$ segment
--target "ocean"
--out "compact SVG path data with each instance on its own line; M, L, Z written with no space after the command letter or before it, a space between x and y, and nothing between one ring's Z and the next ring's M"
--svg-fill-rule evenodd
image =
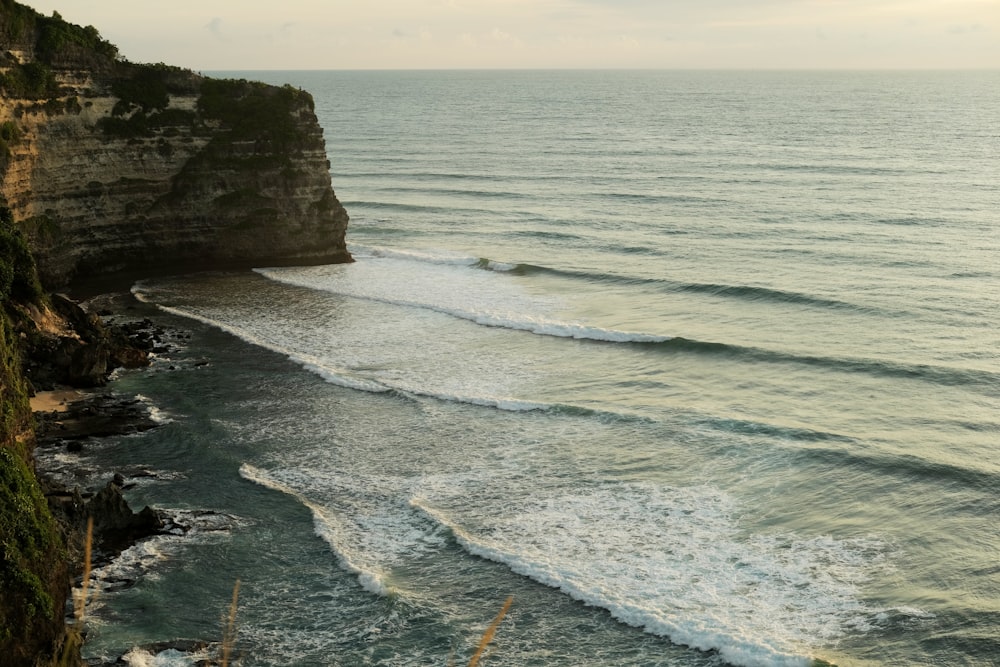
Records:
M335 190L351 216L347 241L357 263L155 278L136 283L134 313L184 333L149 371L121 373L112 390L141 396L164 424L156 431L92 444L77 463L80 483L98 485L115 469L126 475L132 506L155 505L194 526L186 535L154 537L98 572L85 655L112 658L128 650L131 665L190 665L200 654L138 647L176 639L219 640L237 578L236 653L245 665L465 665L507 596L514 598L483 665L568 666L986 665L1000 665L1000 77L996 72L312 71L223 73L308 89L325 132Z

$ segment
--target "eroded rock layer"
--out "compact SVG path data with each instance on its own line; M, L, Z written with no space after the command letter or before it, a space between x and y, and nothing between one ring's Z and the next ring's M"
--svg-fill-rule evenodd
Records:
M344 240L348 217L332 190L324 140L307 91L244 81L217 80L165 65L136 65L117 58L117 51L92 28L81 28L6 0L0 2L0 193L29 238L44 285L50 286L121 270L168 270L350 261Z

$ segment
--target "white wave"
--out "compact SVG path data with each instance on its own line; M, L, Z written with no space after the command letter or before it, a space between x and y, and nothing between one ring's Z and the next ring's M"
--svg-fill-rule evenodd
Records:
M378 381L360 377L347 371L334 368L318 357L289 349L277 343L267 340L242 328L186 310L153 303L160 310L178 316L193 319L235 336L246 342L283 355L306 370L315 374L332 384L346 388L373 393L396 391L404 395L419 396L440 400L494 408L511 412L547 410L553 408L551 404L524 400L506 396L483 396L460 394L419 387L407 383L384 380ZM144 294L134 291L137 297L148 303L152 301Z
M507 272L514 271L518 265L514 264L496 261L487 259L484 263L480 262L480 266L489 270L499 272Z
M408 250L392 249L375 246L365 246L353 244L349 244L349 251L355 256L375 258L391 258L417 261L434 264L458 266L474 266L480 263L481 259L445 250Z
M253 334L242 327L236 326L186 310L163 305L154 302L135 288L133 288L133 294L145 303L152 303L161 311L174 315L195 320L228 333L246 342L282 355L301 366L305 369L318 375L329 383L351 389L373 393L383 393L391 390L391 388L377 382L355 377L348 372L332 368L313 356L296 352L274 342Z
M554 319L543 315L548 306L541 300L503 293L495 283L483 284L465 280L466 276L446 275L414 276L409 272L400 272L399 280L393 280L391 276L380 282L373 280L349 280L343 275L329 276L326 267L307 267L303 268L284 268L254 269L257 273L277 282L392 305L425 309L491 327L523 331L546 336L623 343L655 343L670 340L669 336L629 332ZM451 284L460 279L465 289L441 288L436 283Z
M140 401L145 407L148 415L150 419L158 424L165 424L173 422L175 420L157 406L149 397L138 393L135 398Z
M299 363L306 370L319 376L329 383L346 388L372 393L384 393L392 390L391 388L381 383L350 376L327 367L317 360L305 360L304 355L292 354L288 355L290 359Z
M376 570L367 568L357 564L360 559L350 551L343 536L344 530L338 517L331 511L311 501L295 489L274 479L261 470L249 464L243 464L240 469L240 475L249 481L292 497L310 510L314 519L314 527L316 535L325 541L332 551L343 569L355 575L363 588L376 595L386 596L394 591L387 583L385 576Z
M468 256L463 254L445 250L408 250L392 249L376 246L368 246L349 244L349 251L357 258L388 258L401 259L448 266L461 266L474 267L499 272L510 272L517 268L518 264L499 261L486 258Z
M637 485L535 501L529 505L475 518L470 529L421 496L413 498L410 505L452 532L459 544L471 554L502 563L515 572L562 591L580 601L607 609L616 620L703 651L716 651L730 664L751 667L786 667L812 664L811 653L848 633L870 630L873 611L859 601L857 585L881 565L880 544L864 541L841 541L825 538L804 540L786 536L743 536L731 515L737 508L727 496L707 488L657 490Z
M440 307L425 303L396 301L393 305L401 305L422 307L463 319L472 321L480 325L526 331L536 334L557 337L624 343L651 343L668 341L671 337L649 334L635 333L535 317L468 311L450 308Z
M493 408L504 411L515 412L543 411L553 409L555 405L548 403L523 400L511 397L483 396L463 395L444 392L437 392L400 383L392 384L393 389L404 395L425 397L448 402L454 402Z
M134 648L120 658L122 662L132 667L192 667L208 662L213 656L207 651L202 651L195 653L187 653L174 649L169 649L155 653L139 648Z

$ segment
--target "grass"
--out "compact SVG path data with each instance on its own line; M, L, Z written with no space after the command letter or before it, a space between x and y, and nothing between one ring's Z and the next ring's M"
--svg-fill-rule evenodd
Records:
M495 634L499 626L513 602L513 596L509 596L501 608L499 612L485 632L480 641L474 654L468 663L468 667L476 667L484 654L485 650L492 641Z
M89 586L92 567L93 517L88 517L86 533L84 544L84 565L80 590L74 592L74 624L66 629L66 636L61 657L57 664L61 667L68 667L76 663L76 657L83 643L85 617L89 594Z
M87 527L84 546L84 568L82 578L81 588L74 601L74 616L76 625L78 630L82 630L88 596L88 592L92 563L93 521L93 517L88 517Z
M235 642L236 636L236 618L238 603L238 599L241 582L237 579L234 586L229 612L226 618L226 627L223 635L222 648L222 654L220 663L221 667L228 667L229 662Z

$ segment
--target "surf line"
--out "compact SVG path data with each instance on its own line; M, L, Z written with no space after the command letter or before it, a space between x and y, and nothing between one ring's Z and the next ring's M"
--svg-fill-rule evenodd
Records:
M542 563L530 562L517 554L476 538L422 498L410 498L409 505L423 514L431 521L448 529L461 547L471 554L506 566L513 572L560 591L581 602L607 610L614 619L626 625L638 628L650 634L667 638L674 643L702 651L717 651L728 663L742 667L818 667L831 664L819 659L787 652L765 642L758 642L701 627L687 628L676 622L661 618L652 618L643 609L624 604L612 605L598 594L588 590L559 575L557 570Z
M337 529L337 522L327 510L309 500L296 490L270 477L263 471L245 462L239 469L240 476L249 481L264 487L292 497L312 512L316 535L325 541L337 559L342 568L356 576L361 586L366 590L377 595L387 597L399 594L403 592L397 587L388 585L384 574L375 570L369 570L355 563L345 547L340 544L342 540Z

